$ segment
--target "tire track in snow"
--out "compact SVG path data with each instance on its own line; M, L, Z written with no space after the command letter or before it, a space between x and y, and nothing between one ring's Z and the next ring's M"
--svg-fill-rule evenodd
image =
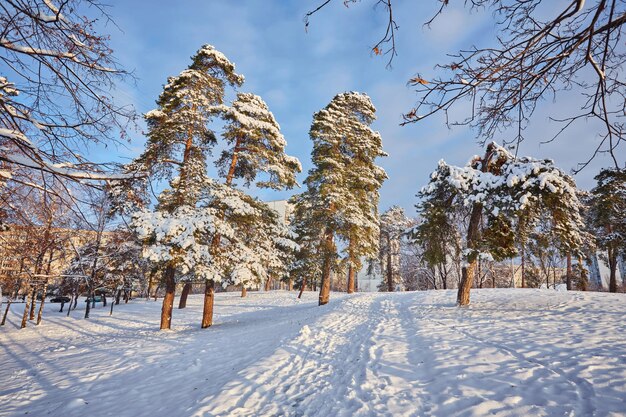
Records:
M196 415L211 416L250 416L254 415L273 416L350 416L366 406L357 380L363 376L368 362L368 341L380 317L377 310L382 300L365 294L357 294L344 300L310 326L304 326L298 336L290 341L261 363L243 371L217 394L204 400L209 405L198 411Z

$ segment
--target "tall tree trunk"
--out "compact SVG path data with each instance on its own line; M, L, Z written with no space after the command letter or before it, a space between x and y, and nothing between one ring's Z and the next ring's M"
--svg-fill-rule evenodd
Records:
M521 253L521 287L524 288L525 288L526 284L525 283L525 249L523 245L522 244Z
M272 278L269 274L266 279L264 289L266 292L270 291L271 287Z
M107 300L105 292L102 292L102 296L101 294L102 299L102 303L103 305L101 306L106 307L107 305Z
M393 276L392 264L391 241L390 235L388 232L386 237L387 239L387 282L388 290L389 292L393 292L395 288L394 289Z
M90 314L92 300L94 296L93 291L89 288L87 293L86 308L84 316L85 319L88 319Z
M51 271L52 264L54 252L54 248L51 248L49 254L46 270L46 276L43 287L42 298L39 308L36 324L37 325L41 324L43 312L46 297L49 278Z
M308 277L304 276L302 281L300 290L297 298L300 299L301 299L302 295L307 284L307 278Z
M469 305L470 299L470 291L472 284L476 267L476 261L472 261L466 266L462 268L462 275L461 284L458 291L457 296L457 306L464 306Z
M320 286L320 291L319 296L318 305L324 305L329 302L330 290L330 281L331 265L331 261L327 256L323 263L322 278Z
M457 306L465 306L470 304L470 292L473 282L477 260L477 254L472 254L469 259L469 263L462 271L462 276L457 295ZM474 204L470 218L468 228L467 247L472 250L477 248L479 237L479 229L482 213L482 206L478 204Z
M70 313L72 309L72 304L74 299L74 295L72 292L70 295L70 302L68 303L68 307L66 316L69 317Z
M566 286L569 292L572 288L571 284L572 272L572 259L571 254L569 251L566 256L567 267L566 268Z
M10 304L11 306L13 300L17 299L22 285L22 280L18 278L16 285L14 293L12 297L9 297L5 311L3 315L2 322L1 320L0 325L5 325L7 316L9 311L10 311ZM23 273L24 262L25 258L22 258L20 264L19 274Z
M115 303L113 302L111 302L110 305L110 314L108 315L112 316Z
M444 264L439 264L438 267L442 282L442 287L445 291L446 290L448 289L447 280L448 276L448 272ZM436 290L436 285L435 288Z
M118 288L115 297L115 304L118 305L119 305L121 297L122 290L120 289L122 288Z
M47 277L44 283L43 288L42 300L41 300L37 316L36 326L40 324L42 320L43 311L45 303L45 298L47 290L48 283L48 279Z
M190 282L186 282L182 290L181 296L180 297L178 309L182 309L186 308L187 299L192 287L192 285Z
M212 324L214 305L214 280L207 280L206 279L203 311L203 315L202 319L201 328L206 328L211 326Z
M247 295L247 289L245 284L242 284L241 298L245 298Z
M291 276L288 280L288 285L287 283L288 287L288 291L293 291L293 280Z
M580 271L580 276L579 278L580 282L579 289L582 291L587 291L587 281L585 271L583 264L583 260L581 255L578 258L578 263Z
M613 293L617 292L617 280L616 276L617 266L617 250L614 248L609 248L608 253L608 258L610 273L609 288L609 292Z
M31 296L29 314L29 320L34 320L35 318L36 298L38 292L38 288L35 284L35 286L33 286L33 290Z
M7 316L10 309L11 303L12 303L12 299L9 299L6 306L5 311L3 315L2 321L0 322L0 326L1 326L5 325Z
M21 328L26 328L28 319L29 315L30 305L31 296L34 291L33 289L33 285L29 285L29 292L25 298L25 304L24 311L21 324Z
M329 302L330 290L330 277L332 265L333 250L333 232L327 227L325 231L324 248L324 258L322 272L322 280L320 285L320 289L318 305L324 305Z
M172 316L174 299L175 295L175 289L176 285L175 280L175 269L172 265L168 265L164 273L164 279L166 291L163 301L162 307L160 329L170 329Z
M234 177L236 167L238 159L239 147L241 142L241 138L238 136L236 139L236 141L233 149L233 153L230 166L226 178L226 180L225 185L230 186Z
M148 287L147 288L146 298L148 301L151 295L151 292L153 284L153 279L154 273L150 272L149 277Z
M352 263L350 263L348 271L348 275L347 292L349 294L354 293L355 289L355 274L354 267Z

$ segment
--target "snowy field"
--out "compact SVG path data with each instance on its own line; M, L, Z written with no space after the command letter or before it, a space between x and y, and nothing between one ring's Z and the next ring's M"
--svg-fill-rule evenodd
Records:
M23 304L15 304L7 325L0 329L0 416L302 416L609 416L626 415L626 295L614 294L501 289L472 291L472 306L466 309L454 308L454 291L356 295L332 294L329 306L317 307L315 293L306 293L304 301L296 301L294 292L251 293L243 300L236 294L217 294L215 326L200 330L201 297L192 295L186 310L174 310L173 331L158 332L160 302L137 300L117 307L113 317L108 317L108 310L98 306L87 321L78 310L69 318L55 310L60 306L48 303L42 326L17 329Z

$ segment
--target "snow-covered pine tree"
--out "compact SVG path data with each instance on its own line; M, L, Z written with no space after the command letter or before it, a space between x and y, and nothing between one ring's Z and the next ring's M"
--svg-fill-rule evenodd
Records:
M344 137L344 148L347 155L350 159L346 168L346 183L352 195L352 204L348 206L344 214L343 226L339 232L347 244L344 250L346 263L348 268L347 292L352 294L355 290L355 273L362 268L362 259L373 259L377 257L379 248L379 237L380 233L378 215L379 191L387 176L385 170L375 164L376 158L388 156L382 149L382 139L379 133L369 128L375 119L375 109L368 96L361 93L352 104L354 113L361 123L351 125L346 123L344 127L348 133Z
M300 170L299 161L284 154L285 141L273 116L259 97L249 94L239 94L232 108L224 105L225 87L241 85L243 77L235 73L235 66L211 46L205 45L196 54L190 67L178 76L170 78L157 103L160 107L146 114L149 128L149 140L145 153L127 168L133 172L137 167L150 172L155 179L170 179L170 188L161 193L156 210L134 214L133 226L148 244L145 256L163 265L166 288L161 328L169 328L176 281L174 277L177 270L183 275L199 277L206 281L202 328L212 324L214 284L228 279L241 284L268 269L259 263L276 267L275 261L284 233L259 202L234 188L234 179L243 178L247 185L264 172L268 176L256 186L280 189L296 186L295 174ZM218 114L228 121L224 134L227 146L221 157L216 163L224 180L224 185L207 178L206 159L218 139L207 124ZM252 249L273 246L272 255L260 262ZM114 184L112 195L125 196L124 188ZM278 245L258 241L263 236ZM254 239L248 234L256 228ZM266 233L259 233L262 223Z
M320 224L324 224L321 248L322 258L322 277L320 289L319 305L328 304L330 289L330 274L336 262L337 252L335 237L340 237L348 242L353 241L353 254L348 253L355 265L359 252L369 252L376 247L375 239L371 239L376 233L376 209L364 199L371 198L375 200L381 183L386 176L382 170L373 164L375 157L385 155L382 151L380 135L371 129L370 125L375 119L375 109L367 95L355 92L337 94L327 106L314 115L310 133L313 144L312 158L314 166L309 172L306 182L309 195L312 196L311 207ZM358 242L360 232L363 240ZM358 179L359 174L363 180Z
M430 183L420 191L420 197L427 200L433 195L446 193L451 208L463 206L471 209L464 252L467 263L463 268L456 304L463 306L469 304L469 297L475 271L479 256L499 260L517 255L513 224L521 212L529 206L537 206L542 208L536 212L550 213L552 231L559 242L563 253L577 253L584 242L583 227L577 191L573 179L558 168L549 160L538 160L526 157L517 158L495 143L489 143L484 157L474 157L466 167L451 166L440 160L438 169L431 174Z
M248 93L238 93L236 99L225 114L227 122L223 136L229 146L222 153L216 164L227 185L231 185L234 179L242 178L247 186L251 184L261 172L266 173L270 178L261 180L256 183L257 187L277 189L291 188L297 185L295 174L301 172L301 165L297 158L286 155L284 151L286 142L274 117L261 97Z
M205 295L202 326L209 327L212 323L214 283L241 285L250 285L271 273L286 274L289 253L297 248L288 230L280 221L277 215L264 203L236 189L211 179L206 179L202 185L197 207L182 206L175 208L173 212L161 211L154 213L147 211L138 212L134 215L133 224L141 239L149 243L144 250L144 256L157 265L175 264L180 274L191 275L212 284L205 286ZM220 247L213 244L219 235Z
M166 201L160 201L163 208L168 205L175 207L183 205L194 206L197 201L201 186L206 176L206 159L210 150L217 142L216 136L209 125L213 118L227 111L228 107L224 105L225 90L228 85L232 87L240 86L245 78L235 72L235 66L220 52L210 45L203 45L192 58L192 64L178 75L169 79L157 101L157 109L147 112L145 116L148 126L148 142L145 150L136 163L141 164L153 177L171 179L174 169L177 174Z
M380 247L378 255L381 268L385 275L386 279L386 290L392 292L396 290L396 285L401 283L400 270L400 241L411 224L411 220L406 216L404 210L398 206L393 206L380 215Z
M159 203L155 211L135 217L138 222L133 225L138 229L148 224L144 215L154 216L154 220L170 227L175 223L179 227L194 226L189 222L195 220L207 222L207 211L196 212L196 207L203 187L208 180L206 170L206 159L209 151L216 144L216 137L208 123L217 115L225 112L228 108L223 104L226 86L240 86L243 82L243 77L235 72L235 66L220 52L210 45L203 45L192 58L192 65L175 77L170 77L157 101L158 108L145 114L148 127L148 141L145 152L134 163L157 179L170 179L170 189L159 195ZM161 321L161 329L170 329L176 281L175 276L179 261L189 258L184 254L167 258L164 268L164 277L166 292L163 302ZM193 242L195 236L189 235L190 242L171 241L170 251L189 251L196 261L209 262L208 253L195 253ZM163 244L164 242L151 241L147 244ZM150 236L143 230L139 231L142 236ZM200 226L199 231L207 232Z
M409 240L418 245L421 263L425 264L432 279L432 285L436 290L439 280L443 289L448 289L450 284L448 278L453 261L460 258L461 246L461 230L463 226L461 219L469 215L469 210L463 206L452 204L455 194L449 187L442 186L432 190L427 194L419 193L420 201L415 207L420 214L420 222L408 232Z
M225 115L227 122L223 135L227 143L227 147L216 162L220 175L224 179L226 186L233 187L235 179L244 179L244 185L249 186L260 174L264 173L266 177L256 182L258 188L288 189L297 185L296 174L301 172L301 165L297 158L289 156L284 152L286 144L279 125L265 102L259 96L248 93L239 93ZM220 237L216 234L214 244L217 250L220 243ZM245 296L245 284L242 288L242 296Z
M290 272L294 279L295 284L300 288L298 298L300 298L307 285L313 287L312 283L321 276L321 266L323 262L321 248L323 237L323 231L324 227L319 216L319 210L312 210L316 201L308 191L304 191L303 193L293 196L290 201L294 208L290 219L290 226L295 234L295 240L299 246L299 250L295 255Z
M597 239L598 247L606 252L606 259L608 263L610 272L609 285L609 292L617 292L617 281L616 274L619 257L626 256L626 169L605 168L595 178L597 185L592 189L589 204L589 213L591 220L593 232Z
M530 205L518 211L515 223L515 234L516 248L520 257L521 277L521 287L526 288L526 274L527 260L529 253L529 244L532 237L537 228L537 224L541 214L539 205Z

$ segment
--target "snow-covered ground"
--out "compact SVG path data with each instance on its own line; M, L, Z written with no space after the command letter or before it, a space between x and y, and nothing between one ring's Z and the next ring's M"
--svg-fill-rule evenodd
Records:
M316 294L307 293L304 300L297 301L293 292L250 293L245 300L234 294L217 294L215 326L200 330L201 298L193 295L186 310L174 310L173 331L158 332L160 302L138 300L118 307L112 317L99 306L86 321L78 310L69 318L55 311L59 305L49 304L42 326L17 330L22 304L16 304L7 325L0 329L0 415L65 416L435 416L606 416L626 415L626 297L622 294L566 292L539 290L473 290L471 307L462 310L454 307L455 294L451 291L354 295L332 294L329 306L317 307Z

